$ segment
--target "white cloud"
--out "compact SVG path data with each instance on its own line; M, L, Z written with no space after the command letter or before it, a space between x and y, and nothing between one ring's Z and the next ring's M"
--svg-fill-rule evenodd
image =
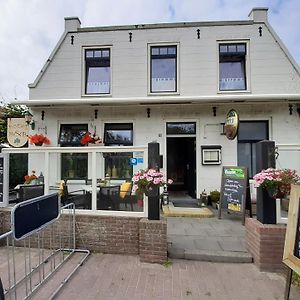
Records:
M109 1L99 0L28 0L24 1L16 0L0 0L0 99L10 100L14 98L23 99L29 98L27 84L33 82L62 34L64 29L64 16L78 16L81 20L83 27L94 26L165 22L190 21L221 20L245 20L253 6L265 6L270 7L269 14L270 23L286 45L296 60L300 62L299 42L300 38L300 1L296 0L281 1L265 0L250 1L238 0L170 0L113 0Z

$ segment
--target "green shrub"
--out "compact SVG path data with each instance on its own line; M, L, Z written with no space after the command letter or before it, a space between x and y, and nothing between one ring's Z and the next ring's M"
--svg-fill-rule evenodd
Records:
M211 190L210 195L211 201L216 203L217 202L219 201L220 197L220 192L216 190L212 191Z

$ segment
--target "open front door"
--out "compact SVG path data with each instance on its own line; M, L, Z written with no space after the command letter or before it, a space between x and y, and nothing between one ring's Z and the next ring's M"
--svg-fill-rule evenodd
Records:
M195 147L196 137L167 137L167 177L173 179L173 184L169 186L169 191L180 191L185 192L193 198L196 198L196 154Z

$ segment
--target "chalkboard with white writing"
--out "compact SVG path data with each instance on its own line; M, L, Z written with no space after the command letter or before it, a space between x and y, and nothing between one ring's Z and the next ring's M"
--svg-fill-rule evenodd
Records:
M251 216L251 208L249 187L249 183L247 171L247 167L231 166L227 166L222 168L221 192L220 193L219 218L221 218L221 211L224 210L240 214L244 217L242 219L243 225L245 220L245 212L246 208L249 209Z

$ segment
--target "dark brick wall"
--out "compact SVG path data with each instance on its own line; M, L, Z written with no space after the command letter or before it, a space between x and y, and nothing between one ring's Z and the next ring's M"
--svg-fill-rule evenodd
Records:
M246 228L246 245L248 250L252 255L254 260L254 264L258 267L260 271L279 272L285 273L286 267L282 262L286 230L286 226L284 225L263 224L255 219L251 218L246 218L245 226Z

